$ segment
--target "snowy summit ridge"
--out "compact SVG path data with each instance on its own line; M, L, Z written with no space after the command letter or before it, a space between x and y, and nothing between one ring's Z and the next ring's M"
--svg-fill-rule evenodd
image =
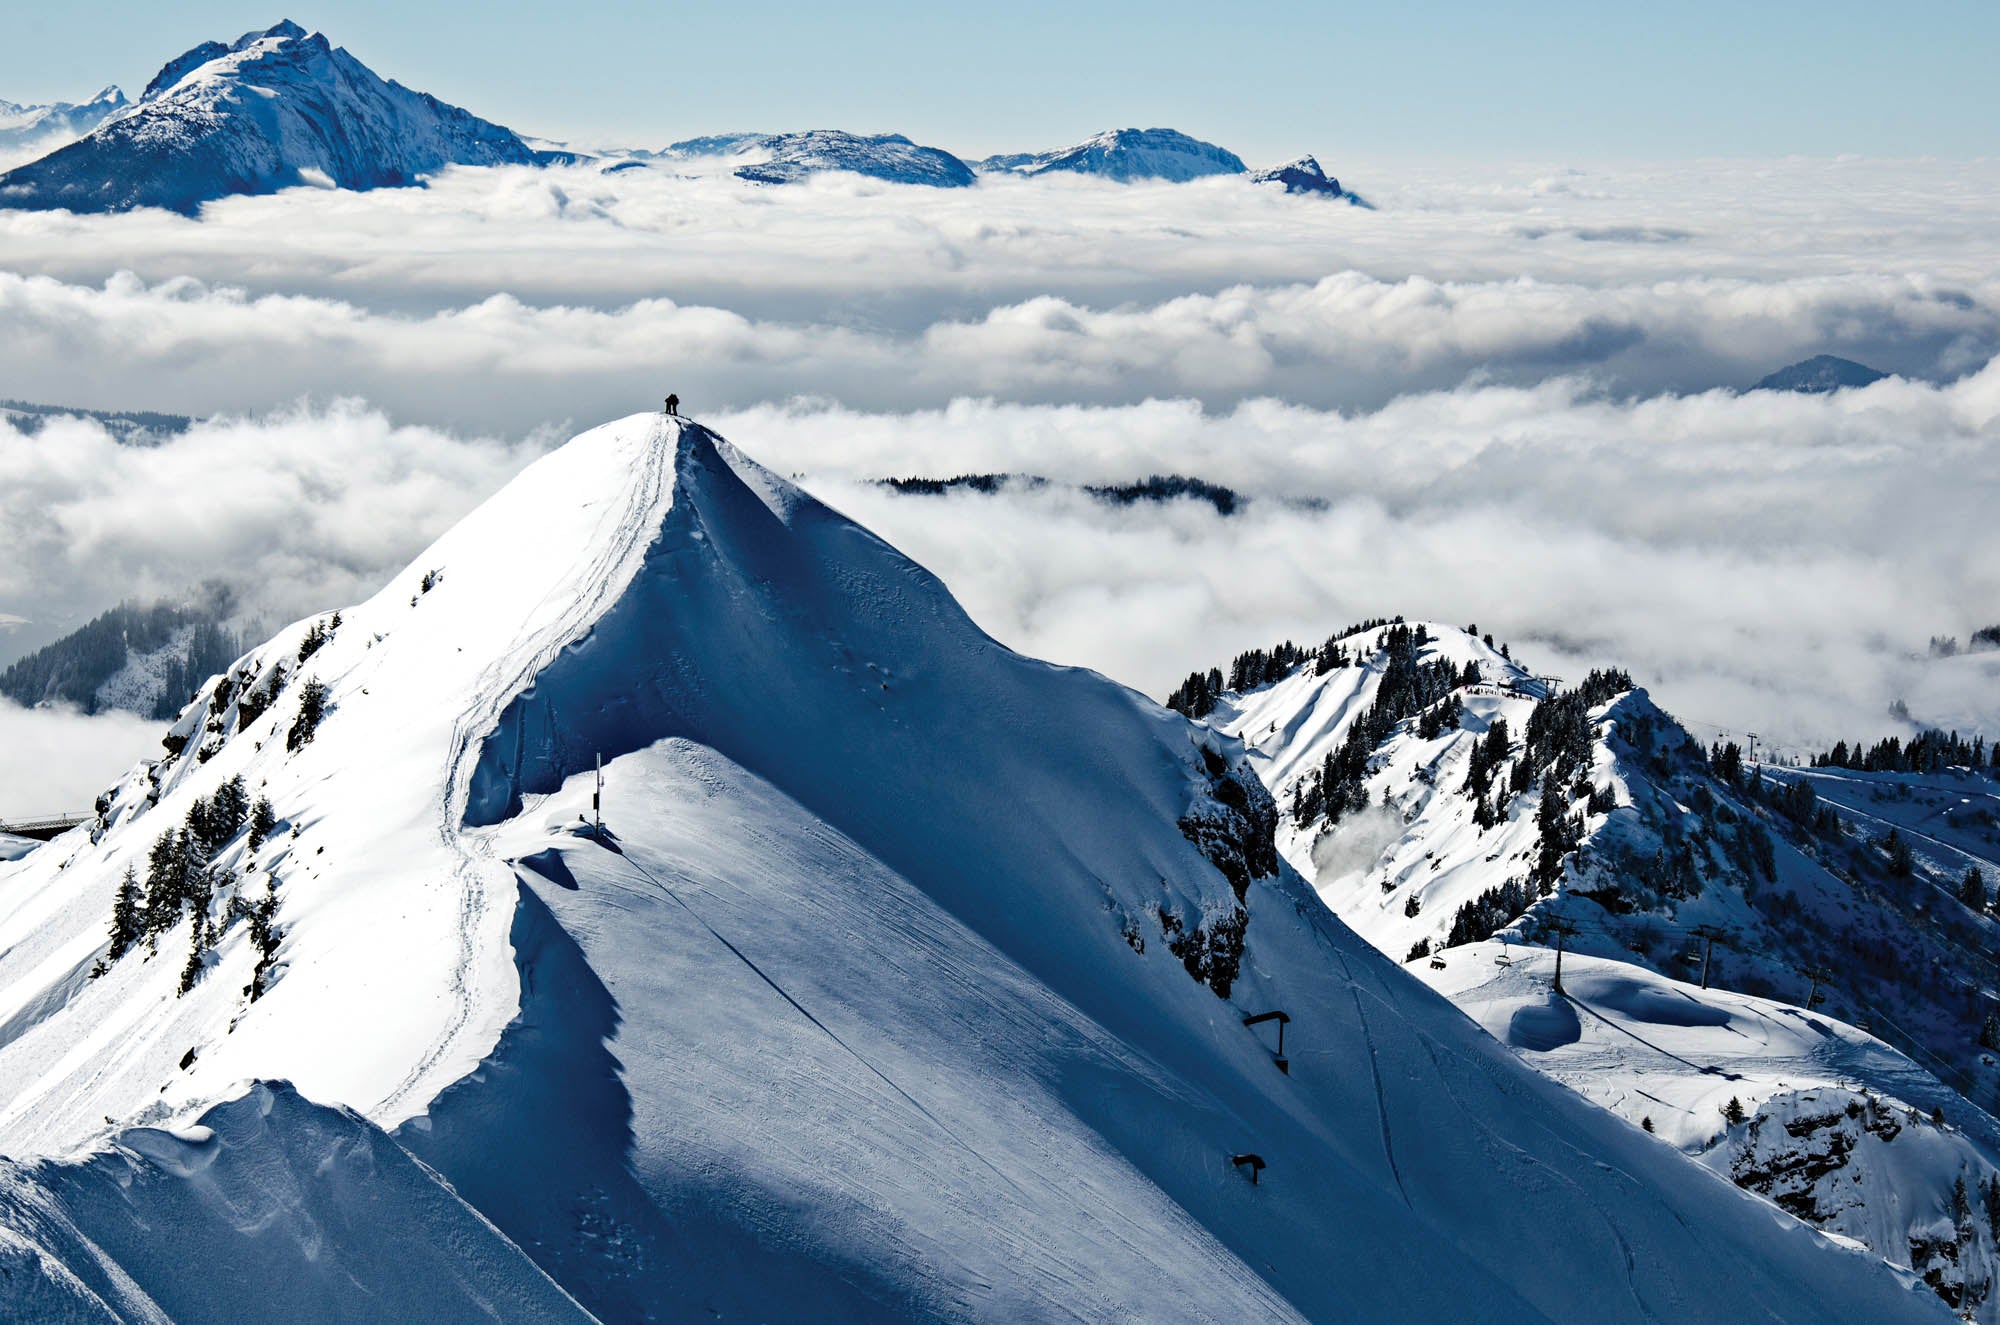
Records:
M973 170L944 149L917 145L901 134L860 135L838 130L818 130L774 135L746 143L728 135L707 141L715 152L760 156L759 160L740 166L735 176L756 183L794 183L814 175L832 172L849 172L890 182L940 187L966 187L976 182Z
M1185 181L1212 175L1245 173L1247 167L1239 157L1225 149L1167 128L1105 130L1071 147L1039 153L999 155L979 162L980 169L992 173L1013 173L1032 176L1065 173L1085 174L1126 182L1141 180Z
M170 61L151 82L136 107L101 124L86 137L0 177L0 207L108 213L153 205L192 215L205 202L236 194L259 194L308 183L354 189L407 186L449 165L534 164L536 154L511 131L379 76L323 35L286 21L228 44L207 42Z
M1278 809L1254 780L1243 747L1093 673L1024 659L982 634L931 574L695 424L640 415L589 432L535 463L363 605L293 625L207 683L165 736L166 755L106 794L97 820L0 869L0 1154L0 1264L45 1317L191 1320L254 1317L277 1291L303 1315L477 1320L503 1300L521 1320L648 1319L701 1310L736 1318L837 1320L1943 1320L1937 1299L1864 1256L1799 1227L1533 1072L1331 917L1273 846ZM604 756L603 836L591 829L596 758ZM1290 1017L1284 1066L1274 1055L1270 1010Z
M1283 165L1253 172L1250 177L1251 182L1260 184L1271 183L1282 185L1287 193L1342 198L1356 205L1365 206L1359 197L1344 190L1337 179L1327 176L1314 156L1305 155Z

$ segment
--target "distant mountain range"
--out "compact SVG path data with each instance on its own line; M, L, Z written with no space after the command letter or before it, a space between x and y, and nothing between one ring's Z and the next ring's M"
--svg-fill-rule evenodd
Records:
M131 103L117 86L108 86L84 103L59 102L43 105L18 105L0 99L0 155L33 149L52 150L90 132L112 116L126 109Z
M831 129L778 133L731 133L680 140L663 151L589 153L520 134L378 75L323 35L287 21L229 42L207 41L167 61L134 105L115 87L82 105L19 107L0 101L0 152L47 144L53 150L0 176L0 207L102 214L154 206L194 216L205 202L305 185L359 190L412 185L448 166L599 164L606 172L701 158L741 158L730 173L755 184L789 184L834 171L929 187L969 187L982 174L1033 176L1083 175L1118 181L1180 181L1250 173L1236 153L1169 128L1115 128L1061 149L995 155L973 163L900 134L860 134ZM1302 193L1352 198L1308 156L1250 177Z

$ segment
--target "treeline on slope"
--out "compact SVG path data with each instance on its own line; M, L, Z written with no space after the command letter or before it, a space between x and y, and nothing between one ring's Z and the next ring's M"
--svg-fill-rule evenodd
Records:
M1892 736L1866 746L1861 742L1838 742L1829 750L1813 755L1811 766L1877 772L1935 773L1949 767L2000 770L2000 741L1989 748L1983 736L1976 734L1968 741L1957 733L1926 728L1906 741Z
M0 412L17 431L28 436L36 436L47 422L61 418L87 418L102 424L119 442L142 443L183 433L192 425L190 417L151 411L112 411L48 405L16 400L0 400Z
M1223 516L1235 515L1243 499L1235 490L1191 476L1157 473L1131 483L1083 485L1081 490L1095 499L1117 505L1190 499L1207 503ZM1051 481L1040 475L1001 473L964 474L942 479L918 477L885 479L881 484L902 495L942 496L959 489L992 495L1013 484L1029 490L1047 487Z
M0 676L0 693L24 706L52 703L70 704L89 714L99 711L99 691L135 657L159 653L186 631L186 645L162 660L163 689L145 716L161 720L171 719L208 677L220 671L242 652L243 642L221 624L232 606L227 590L213 588L195 605L126 603L107 611L73 633L11 664Z
M1978 629L1971 633L1966 652L1976 652L2000 650L2000 623ZM1932 636L1929 641L1929 652L1932 657L1946 658L1955 656L1961 651L1957 637L1943 636Z
M1469 661L1462 670L1448 661L1418 662L1417 651L1429 639L1426 627L1395 624L1385 629L1377 656L1383 659L1383 669L1374 702L1351 724L1341 744L1327 754L1321 766L1294 783L1291 816L1300 827L1319 821L1336 824L1347 811L1367 804L1365 781L1371 756L1400 722L1427 709L1426 726L1434 733L1457 725L1463 713L1451 692L1460 685L1477 683L1477 666Z
M92 979L103 977L116 962L143 943L147 959L157 954L160 938L191 916L189 951L177 991L184 996L197 983L222 939L238 921L248 921L252 943L259 954L246 995L253 1002L265 992L279 937L274 924L277 903L275 877L268 875L265 893L254 902L242 895L239 877L215 859L242 835L247 852L255 854L278 824L270 801L261 796L251 801L241 775L224 782L209 798L195 801L179 827L162 833L151 848L143 883L129 866L114 896L109 948L90 973Z
M1245 693L1285 679L1306 662L1312 662L1316 676L1365 663L1373 656L1348 643L1354 636L1405 624L1401 615L1390 618L1370 618L1336 631L1317 647L1303 647L1289 640L1268 648L1254 648L1236 655L1226 673L1220 667L1191 673L1166 699L1166 706L1197 720L1209 716L1225 693ZM1507 644L1496 645L1490 632L1483 641L1506 657L1510 656ZM1415 643L1420 646L1430 641L1428 631L1419 623ZM1477 624L1463 627L1467 635L1479 636ZM1475 672L1468 684L1478 683Z

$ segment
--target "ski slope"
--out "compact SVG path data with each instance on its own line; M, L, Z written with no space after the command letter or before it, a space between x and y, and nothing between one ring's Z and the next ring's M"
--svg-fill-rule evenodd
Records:
M698 427L643 415L592 431L538 463L341 622L316 652L302 621L213 681L170 732L171 757L120 784L102 821L0 869L0 1208L6 1253L38 1291L137 1319L239 1319L247 1307L237 1263L350 1267L298 1278L304 1315L414 1314L420 1284L436 1283L441 1316L634 1319L696 1311L767 1320L1943 1320L1929 1289L1791 1220L1538 1074L1336 920L1271 848L1272 815L1239 745L1094 674L1019 657L982 634L930 574ZM189 921L96 976L117 877L193 804L234 774L272 801L280 826L256 854L239 836L216 856L256 896L272 879L279 939L270 992L249 1000L252 942L229 924L188 994L176 997ZM327 685L328 712L308 745L285 748L309 678ZM119 1233L137 1221L185 1220L204 1236L159 1244ZM1248 1014L1286 1010L1288 1073ZM584 829L602 756L606 838ZM285 682L247 723L242 705L284 666ZM104 1200L103 1173L122 1173L131 1202ZM278 1190L286 1218L254 1214Z
M1442 968L1421 963L1411 968L1528 1063L1636 1126L1643 1125L1722 1175L1773 1199L1797 1216L1926 1273L1956 1307L1972 1309L1978 1321L2000 1320L2000 1301L1981 1289L2000 1278L2000 1234L1979 1195L2000 1173L2000 1126L1906 1056L1873 1036L1818 1012L1737 993L1678 982L1623 962L1570 953L1563 960L1563 993L1553 991L1554 953L1542 948L1490 941L1451 949ZM1972 1209L1961 1233L1951 1208L1952 1187L1961 1178L1968 1186ZM1724 1114L1733 1099L1746 1117L1732 1126Z

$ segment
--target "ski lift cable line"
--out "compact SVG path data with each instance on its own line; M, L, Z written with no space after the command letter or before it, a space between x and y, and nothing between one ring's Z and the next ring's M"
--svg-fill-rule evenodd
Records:
M619 859L648 883L672 900L767 986L837 1046L898 1095L949 1139L1003 1182L1025 1202L1029 1199L1026 1192L1011 1178L962 1138L946 1123L812 1013L751 958L717 930L675 890L636 861L621 853Z

